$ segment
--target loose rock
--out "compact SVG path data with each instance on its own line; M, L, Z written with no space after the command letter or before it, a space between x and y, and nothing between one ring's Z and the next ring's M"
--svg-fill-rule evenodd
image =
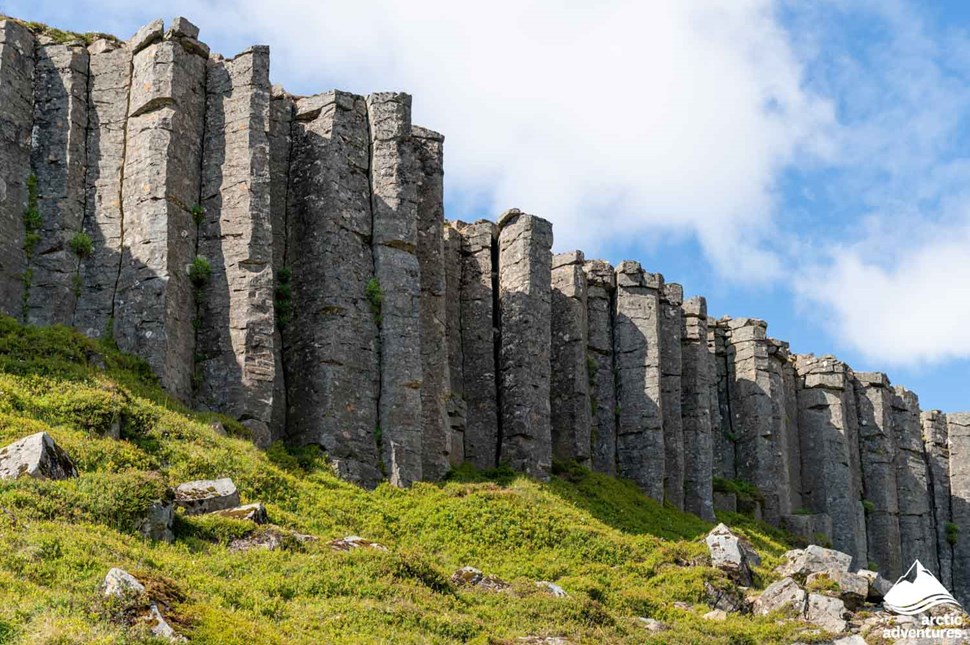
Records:
M807 620L827 631L837 633L844 631L846 627L845 615L846 611L844 603L839 599L815 593L809 593L805 614Z
M214 514L235 519L252 521L257 524L264 524L268 522L268 516L265 507L260 503L255 503L214 511Z
M228 478L223 478L216 480L201 480L184 483L176 487L176 504L184 509L190 515L202 514L237 507L240 502L239 494L232 480Z
M760 558L750 545L733 534L727 526L722 523L717 525L708 535L706 539L713 566L724 571L739 584L749 587L753 581L752 565L760 564Z
M511 588L510 584L493 575L486 575L481 571L473 567L466 566L456 571L451 577L451 581L458 586L463 587L474 587L493 592L500 592L505 591Z
M387 551L386 547L376 542L371 541L358 536L349 536L344 538L331 541L329 544L332 549L336 551L349 551L354 549L366 547L373 548L378 550Z
M542 588L555 597L563 598L568 597L568 593L560 586L548 581L537 581L535 586Z
M67 453L60 448L46 432L39 432L0 449L0 479L14 479L24 476L42 479L60 480L78 476L77 471Z
M764 615L776 611L785 610L800 615L804 609L806 597L806 592L789 576L770 585L755 601L753 605L753 614L758 615Z

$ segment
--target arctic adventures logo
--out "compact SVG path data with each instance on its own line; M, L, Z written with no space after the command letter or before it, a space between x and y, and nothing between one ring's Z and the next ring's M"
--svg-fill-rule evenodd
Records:
M970 635L961 606L952 595L937 579L930 571L917 560L903 576L899 578L883 599L885 607L896 614L913 617L920 615L918 628L898 626L884 631L884 637L893 639L906 638L925 639L961 639ZM941 615L929 615L925 613L934 607L952 606L960 613L948 613Z

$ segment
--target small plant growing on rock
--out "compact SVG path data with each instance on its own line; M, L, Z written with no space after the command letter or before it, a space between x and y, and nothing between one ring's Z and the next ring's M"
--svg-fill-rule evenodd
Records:
M40 240L40 233L43 223L42 217L39 210L37 188L37 179L36 175L32 174L28 178L27 184L28 194L28 199L27 208L24 214L25 236L24 249L28 258L32 256L37 244Z
M83 259L89 257L93 250L93 242L90 236L84 232L79 232L73 236L69 243L71 249L79 258Z
M866 515L869 515L875 511L875 505L873 501L867 499L862 501L863 508Z
M365 294L369 304L376 323L380 324L383 299L383 292L377 277L370 279L365 290Z
M959 528L955 523L950 522L945 525L945 532L947 541L951 546L955 546L958 540Z
M197 290L203 287L211 277L212 271L209 261L204 256L196 256L189 268L189 277L192 284Z
M202 224L205 214L205 210L202 206L197 204L191 208L191 211L194 223L198 226Z

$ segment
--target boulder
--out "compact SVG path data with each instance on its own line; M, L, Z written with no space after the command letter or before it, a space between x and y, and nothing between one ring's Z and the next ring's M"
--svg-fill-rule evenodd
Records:
M847 554L815 545L811 545L803 550L798 549L785 552L784 557L786 562L775 569L775 572L783 576L804 578L813 573L833 571L841 571L848 572L852 562L852 557Z
M213 480L200 480L183 483L176 488L175 495L176 504L184 509L189 515L203 514L236 507L240 504L239 494L232 480L228 478Z
M665 630L666 626L658 620L652 618L638 617L637 619L641 624L645 628L649 631L656 632L660 632Z
M744 586L750 586L753 581L753 573L751 567L760 563L760 557L748 543L734 535L727 526L722 523L716 526L706 537L706 542L711 556L712 566L723 570L736 582Z
M149 608L149 613L143 619L151 625L151 633L157 638L161 638L166 639L171 642L185 642L187 639L176 632L167 622L162 615L155 603L152 603Z
M0 449L0 479L15 479L22 476L28 476L37 479L60 480L78 476L77 470L69 457L53 440L46 432L38 432Z
M844 631L847 624L845 619L846 611L845 605L840 599L814 593L809 593L805 613L805 617L808 621L829 632L839 633Z
M702 617L707 620L716 621L725 621L727 618L727 612L719 609L715 609L703 615Z
M765 615L777 611L785 611L793 614L802 615L805 605L806 593L792 578L787 577L771 584L753 603L753 614L758 615Z
M869 583L867 579L860 575L839 570L813 573L806 578L806 585L816 587L816 591L824 593L821 588L833 583L838 588L826 595L834 595L840 598L849 608L856 608L863 604L868 596L869 588Z
M252 521L257 524L264 524L268 522L268 516L265 508L262 503L252 503L231 508L214 511L212 514L235 519Z
M551 582L545 581L538 581L535 586L542 588L555 597L564 598L569 596L562 587Z
M486 575L481 571L473 567L466 566L456 571L451 577L451 581L459 587L476 587L487 591L500 592L505 591L511 588L510 584L492 575Z
M861 569L856 574L866 579L868 583L868 591L867 600L871 602L880 602L892 587L893 583L883 577L877 572L865 569Z
M856 634L851 635L837 639L833 641L833 645L867 645L865 639L860 636Z
M104 596L118 599L126 603L131 603L132 607L138 606L145 608L140 602L147 599L145 586L130 574L120 568L111 568L106 576L102 586ZM135 620L146 622L150 625L151 633L156 637L166 639L171 642L185 642L185 638L177 633L167 622L154 602L149 602L146 611Z
M139 533L150 540L159 541L170 543L174 541L174 534L172 529L174 516L174 506L171 501L159 500L151 504L145 516L138 527Z
M353 535L331 541L329 544L332 549L336 551L350 551L355 549L367 547L384 551L388 550L386 547L376 542L371 541L358 536Z
M721 588L717 587L709 582L705 581L704 585L706 598L706 603L715 610L722 610L728 612L742 612L746 610L746 602L744 596L732 585Z
M130 574L119 568L111 568L107 574L102 585L104 596L123 599L136 597L146 592L145 587L135 578Z

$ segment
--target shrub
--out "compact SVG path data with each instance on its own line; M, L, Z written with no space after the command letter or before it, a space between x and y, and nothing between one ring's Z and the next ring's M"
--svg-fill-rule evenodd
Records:
M90 256L93 250L93 242L91 237L85 232L79 232L73 236L69 243L71 250L80 258L86 258Z
M191 210L193 220L197 227L200 226L204 219L205 213L205 209L200 205L194 205Z
M189 275L191 283L197 289L201 289L210 278L212 273L211 265L208 260L202 256L196 256L189 268Z
M950 522L945 525L945 532L947 541L951 546L955 546L958 540L959 528L955 523Z
M379 324L381 321L381 317L383 298L383 292L377 277L370 280L366 286L365 293L375 320Z

